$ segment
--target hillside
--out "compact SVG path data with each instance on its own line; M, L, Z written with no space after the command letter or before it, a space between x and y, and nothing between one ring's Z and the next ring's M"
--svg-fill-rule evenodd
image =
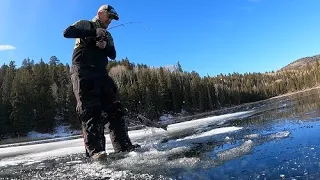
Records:
M284 67L279 70L279 71L294 70L300 70L306 68L308 64L311 65L315 63L320 60L320 54L318 55L313 55L315 56L301 58L297 60L296 60Z

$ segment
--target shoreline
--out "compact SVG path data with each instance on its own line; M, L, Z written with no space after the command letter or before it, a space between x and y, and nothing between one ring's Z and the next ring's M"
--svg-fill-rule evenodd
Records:
M271 99L276 99L276 98L288 96L296 94L303 92L309 91L312 90L319 89L320 87L320 85L310 88L308 88L306 89L293 92L286 93L282 95L279 95L274 97L268 98Z

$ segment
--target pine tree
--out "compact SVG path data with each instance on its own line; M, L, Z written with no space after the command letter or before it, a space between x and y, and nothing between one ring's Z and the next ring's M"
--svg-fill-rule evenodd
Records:
M12 126L14 130L15 134L22 135L26 135L26 133L32 130L34 123L34 117L33 104L34 106L33 98L34 92L31 84L32 78L27 69L20 69L17 73L13 81L12 89L11 94L12 112L10 118Z
M2 128L1 131L5 134L14 132L13 128L12 130L12 125L10 121L10 117L12 110L12 104L11 106L12 99L11 97L12 83L15 76L16 68L15 69L16 66L14 61L9 62L9 66L4 66L5 68L5 70L2 84L1 88L2 108L2 116L0 126Z
M52 81L50 77L48 65L46 64L45 64L41 59L39 63L35 65L34 70L34 77L33 77L35 92L35 113L36 111L35 125L36 131L41 132L51 132L55 126L56 106L51 87Z

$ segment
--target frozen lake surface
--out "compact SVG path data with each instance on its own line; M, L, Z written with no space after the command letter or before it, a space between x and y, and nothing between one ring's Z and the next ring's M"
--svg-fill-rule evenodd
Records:
M152 128L130 131L129 134L133 141L142 145L141 149L126 155L122 158L101 162L88 162L84 156L83 139L76 139L47 143L10 147L0 146L0 178L33 179L191 179L245 179L320 179L320 132L320 94L318 90L312 90L294 95L266 101L255 106L250 106L227 113L196 120L169 125L167 130ZM108 152L113 152L108 135L106 135Z

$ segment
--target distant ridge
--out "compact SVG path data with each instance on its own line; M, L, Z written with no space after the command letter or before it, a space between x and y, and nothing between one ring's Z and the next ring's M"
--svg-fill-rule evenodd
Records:
M297 60L296 60L289 64L279 70L280 71L294 70L298 70L306 68L308 64L311 65L315 63L320 60L320 54L319 54L317 55L316 55L308 57L301 58Z

